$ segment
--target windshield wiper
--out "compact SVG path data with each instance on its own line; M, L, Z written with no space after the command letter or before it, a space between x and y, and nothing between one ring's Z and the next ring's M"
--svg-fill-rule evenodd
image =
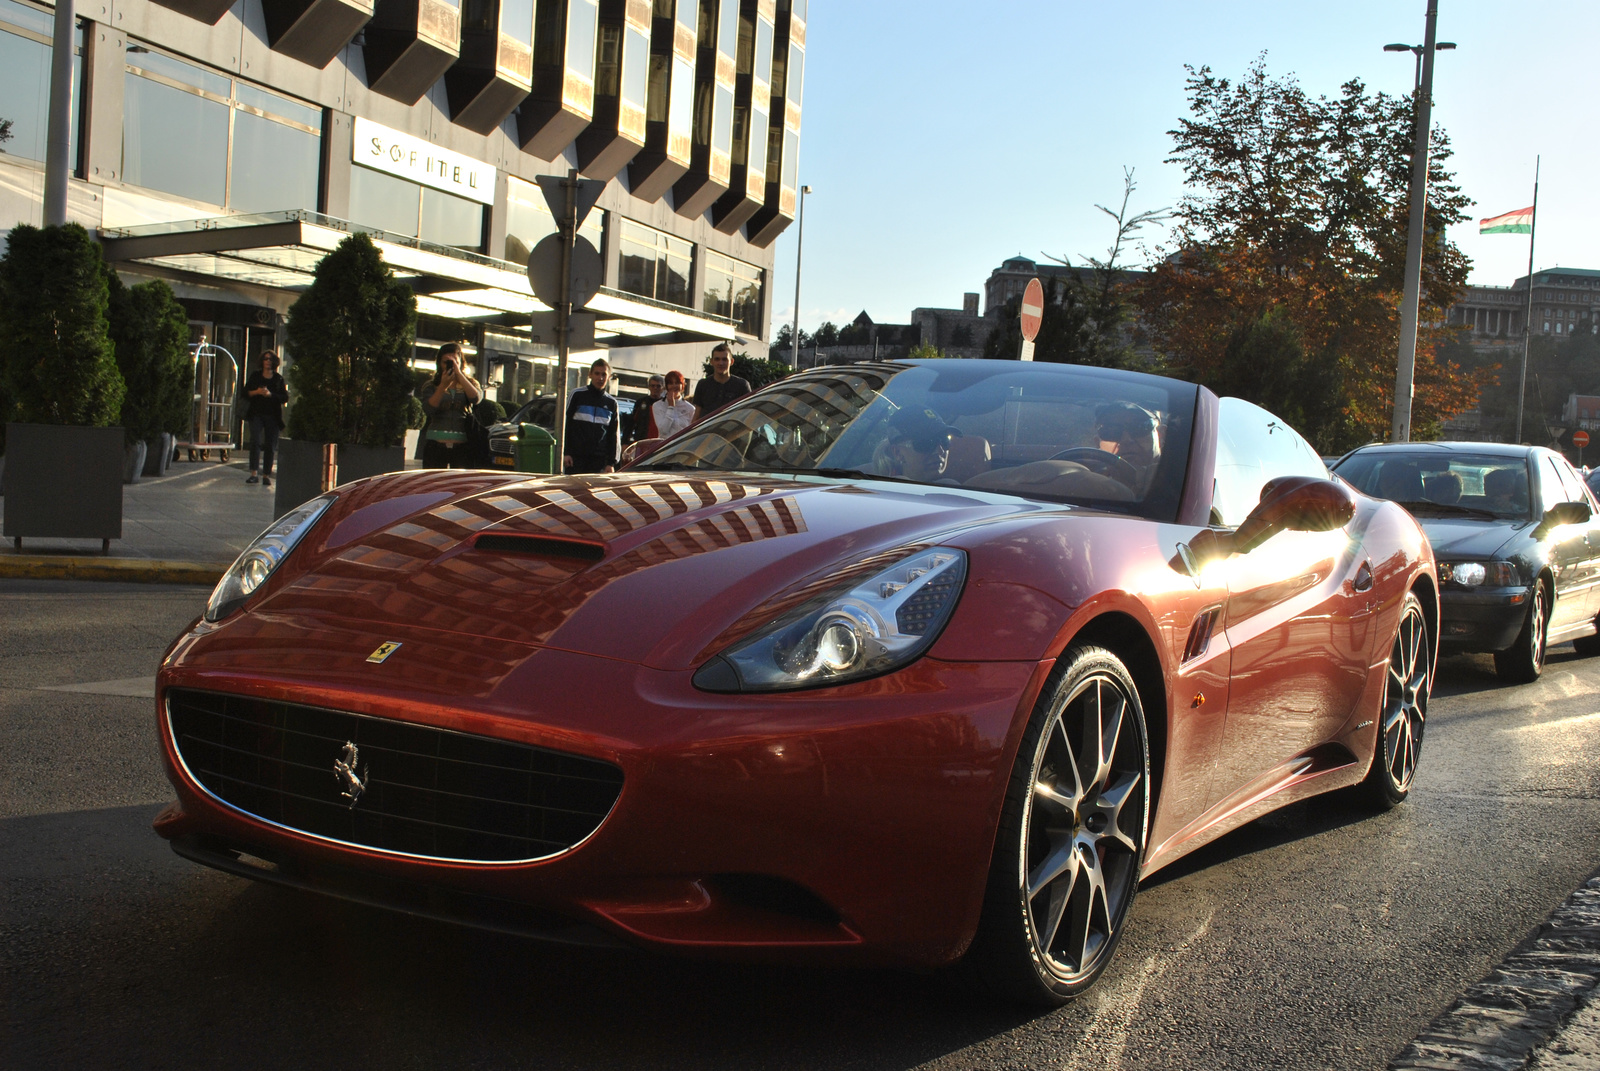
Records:
M637 468L661 471L698 471L701 467L681 462L668 461L654 464L647 464L635 466Z
M832 467L809 468L777 466L740 466L740 470L745 471L764 473L820 476L828 478L842 478L914 483L922 482L898 476L880 474L852 468Z
M1468 516L1490 519L1505 519L1495 512L1479 508L1436 502L1428 500L1408 500L1395 503L1413 512L1420 510L1433 510L1453 515Z

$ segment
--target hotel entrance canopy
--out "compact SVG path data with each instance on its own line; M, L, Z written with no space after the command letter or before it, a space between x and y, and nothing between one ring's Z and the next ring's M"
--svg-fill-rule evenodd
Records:
M117 264L143 264L185 274L296 292L309 288L318 262L352 232L368 233L394 274L416 291L419 314L510 328L529 327L535 315L553 311L533 295L524 266L359 225L309 211L295 210L101 229L106 259ZM734 321L603 287L586 309L596 315L596 341L607 346L728 339L735 335Z

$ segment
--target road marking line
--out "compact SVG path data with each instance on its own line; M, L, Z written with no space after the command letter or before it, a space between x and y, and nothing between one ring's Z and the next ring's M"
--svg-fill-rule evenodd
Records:
M155 676L150 676L103 681L51 686L42 686L37 690L143 698L155 698Z

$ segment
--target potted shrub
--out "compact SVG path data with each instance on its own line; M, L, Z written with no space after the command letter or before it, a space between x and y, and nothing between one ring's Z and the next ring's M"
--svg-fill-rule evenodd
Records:
M415 338L416 302L414 292L394 276L367 234L352 234L318 264L312 284L291 307L285 328L291 360L286 371L290 400L286 438L280 441L275 507L279 516L320 492L323 445L336 444L339 484L404 468L404 438L413 380L407 361Z
M7 490L3 533L20 547L23 537L100 538L104 548L121 535L124 432L116 426L125 388L114 359L106 315L108 302L107 273L99 247L79 224L41 228L23 224L11 230L0 266L0 369L13 410L6 430Z
M110 328L117 364L127 387L120 413L128 445L125 482L134 482L142 475L162 475L171 456L174 429L181 429L188 415L192 385L192 371L187 346L187 316L166 282L155 280L129 288L114 273L108 273Z

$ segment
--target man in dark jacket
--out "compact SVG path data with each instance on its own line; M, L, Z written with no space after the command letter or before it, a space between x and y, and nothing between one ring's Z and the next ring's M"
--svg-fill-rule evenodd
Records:
M569 474L588 473L608 473L614 471L618 455L619 414L616 399L604 390L610 378L610 365L603 359L596 359L591 366L589 385L576 391L569 401L566 413L564 456L565 471Z
M250 472L246 482L252 484L259 482L271 487L275 447L284 425L281 409L289 400L284 377L278 373L279 359L272 350L262 352L260 369L247 377L244 389L246 404L245 416L251 429ZM264 460L264 465L258 478L258 462ZM259 456L264 451L264 459Z
M751 393L751 384L743 378L731 375L731 352L727 343L719 343L711 353L712 376L701 379L696 386L691 400L697 409L696 420L701 420L735 400Z

